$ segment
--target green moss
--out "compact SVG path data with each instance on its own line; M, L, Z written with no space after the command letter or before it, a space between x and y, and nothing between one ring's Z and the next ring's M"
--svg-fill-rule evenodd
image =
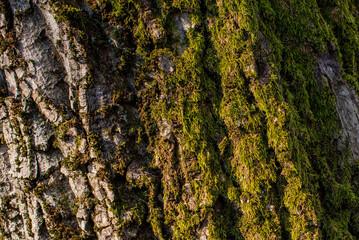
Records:
M313 1L307 1L305 5L294 3L290 6L278 1L238 2L220 2L217 6L205 5L212 13L208 27L201 24L187 33L188 46L181 57L171 53L171 47L151 50L144 45L139 52L145 60L138 83L148 85L138 93L142 101L142 116L155 156L159 161L163 174L169 176L170 182L164 186L164 199L178 199L181 181L194 181L186 174L194 170L203 177L200 182L192 182L195 199L203 198L204 191L209 193L207 205L210 209L221 192L226 192L215 186L217 182L221 182L217 176L222 173L233 174L238 185L235 189L242 198L231 196L233 203L245 202L241 208L245 215L239 219L238 226L244 237L251 238L258 237L267 238L289 234L294 238L304 236L315 238L321 236L317 226L323 210L318 201L318 189L311 179L319 177L313 158L324 153L317 148L322 140L331 138L338 127L333 98L327 88L320 94L313 75L316 52L326 51L327 41L333 41L333 36ZM187 236L200 222L187 220L188 206L174 207L166 212L166 222L178 226L173 238ZM173 144L157 137L153 129L160 128L164 121L175 124L180 127L171 130L177 137L180 148L178 161L169 151L173 151ZM173 57L176 69L173 74L167 75L157 69L155 78L149 78L150 72L164 53ZM193 8L194 21L201 18L200 7L189 2L174 2L173 7L181 9ZM202 210L198 204L196 212L191 214L200 218L209 215L210 210ZM213 236L225 236L226 232L220 225L212 229ZM187 167L173 173L167 171L182 163L190 158ZM230 141L220 143L215 141L217 135L227 135ZM146 42L147 36L143 34L135 40L140 45ZM337 152L333 156L326 145L328 152L324 158L340 158ZM257 68L268 68L268 76L262 76ZM266 209L268 205L274 205L278 211L270 213ZM229 150L228 160L220 159L219 150L222 155ZM318 129L316 122L327 128L326 134ZM143 22L139 21L140 32L146 31ZM256 12L264 15L263 20L254 17ZM177 177L184 173L184 180ZM210 184L211 191L204 190ZM284 184L286 189L279 190ZM213 53L209 57L205 52ZM296 12L295 17L290 11ZM329 106L323 111L324 105ZM210 35L211 43L207 40Z
M84 24L82 18L82 10L77 6L73 4L73 1L61 0L56 0L54 1L53 2L53 7L57 15L57 22L61 23L62 22L75 21L79 21L83 24Z

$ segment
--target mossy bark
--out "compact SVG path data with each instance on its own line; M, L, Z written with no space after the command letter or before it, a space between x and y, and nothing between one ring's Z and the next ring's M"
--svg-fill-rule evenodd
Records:
M120 237L139 239L355 239L359 237L359 160L356 154L355 125L349 126L359 106L357 95L359 91L358 73L359 69L359 4L353 0L216 0L202 1L186 0L87 0L83 1L58 0L50 1L53 13L60 26L67 26L73 60L87 63L88 71L79 85L73 106L62 106L60 111L65 121L59 124L52 122L58 144L72 136L76 139L76 152L67 155L61 146L54 146L62 152L61 166L80 175L88 176L91 187L95 186L89 166L95 162L102 165L96 176L108 184L114 195L111 204L98 197L95 189L89 190L83 198L92 214L91 229L85 233L82 229L68 230L68 238L103 236L95 216L102 205L113 213L115 221L110 224ZM96 85L107 86L110 104L97 105ZM9 11L9 1L0 1L9 29L14 17ZM83 108L79 92L82 88L94 94ZM14 47L8 37L13 30L7 30L8 35L3 36L2 51ZM114 136L117 130L123 134L112 149L107 136ZM54 215L53 231L67 229ZM117 125L110 126L101 123L114 118ZM86 143L87 149L81 152L81 146ZM337 89L348 89L348 93L342 93ZM0 210L0 218L8 213ZM38 197L45 196L42 190Z

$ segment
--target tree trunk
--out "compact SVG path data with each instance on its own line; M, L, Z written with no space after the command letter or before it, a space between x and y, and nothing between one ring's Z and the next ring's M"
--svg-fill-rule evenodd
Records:
M0 0L0 239L265 239L359 239L359 29L359 2L353 0L83 0Z

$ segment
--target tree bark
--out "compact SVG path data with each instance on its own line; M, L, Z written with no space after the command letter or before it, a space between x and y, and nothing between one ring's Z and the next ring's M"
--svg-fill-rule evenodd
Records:
M292 239L359 239L359 77L359 2L354 0L199 0L0 0L0 239Z

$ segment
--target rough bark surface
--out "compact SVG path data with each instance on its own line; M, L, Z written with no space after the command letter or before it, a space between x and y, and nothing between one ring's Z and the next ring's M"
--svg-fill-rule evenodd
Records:
M139 0L0 0L0 239L292 239L359 239L359 80L359 2L353 0Z

